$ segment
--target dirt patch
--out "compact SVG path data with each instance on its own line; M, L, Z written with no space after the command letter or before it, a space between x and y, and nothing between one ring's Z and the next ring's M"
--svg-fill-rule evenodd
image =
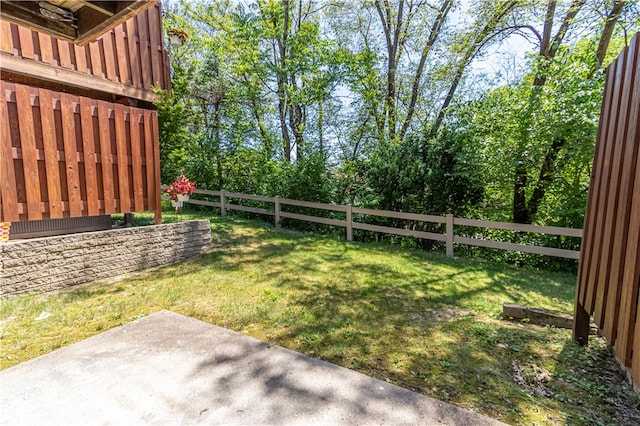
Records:
M465 309L453 306L448 306L444 305L433 309L425 310L418 313L415 312L410 314L409 319L412 324L418 324L440 322L448 322L474 316L476 315Z

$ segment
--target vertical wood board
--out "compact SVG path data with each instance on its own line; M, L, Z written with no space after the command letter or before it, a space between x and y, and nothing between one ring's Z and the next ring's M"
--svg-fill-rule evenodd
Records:
M154 140L152 137L151 111L145 109L144 114L144 141L145 153L144 162L145 162L147 202L146 210L155 210L155 199L160 188L156 186L154 171Z
M87 212L89 216L96 216L100 214L98 189L96 171L96 156L94 140L94 134L92 112L92 105L89 98L79 97L80 106L81 126L82 136L83 154L86 191Z
M47 90L39 90L40 113L43 132L42 133L45 159L46 175L49 203L48 212L51 219L63 218L63 214L62 191L60 182L58 152L56 148L55 127L52 93Z
M132 110L130 110L129 117L132 166L134 205L134 211L144 211L143 184L143 174L140 142L140 132L139 115Z
M158 192L161 184L160 171L160 158L159 145L158 122L157 111L151 111L151 119L150 123L151 131L151 135L153 143L154 159L154 166L155 184L153 184ZM155 213L154 218L155 224L162 224L162 217L161 200L160 196L156 192L155 197L155 204L153 209Z
M0 20L0 51L7 53L12 54L14 49L12 32L11 25L8 21Z
M28 86L16 85L16 104L22 106L17 109L19 125L22 154L22 159L27 206L28 216L37 219L42 219L41 202L40 178L37 161L36 141L34 131L34 123L30 91Z
M0 221L19 221L16 176L14 165L12 145L9 126L5 125L0 125L0 200L2 204L0 211ZM9 118L6 94L7 86L3 80L0 84L0 123L9 123Z
M61 103L62 128L65 156L64 154L67 183L67 188L69 207L69 212L71 217L78 217L83 215L83 204L81 198L81 194L76 135L74 112L74 96L63 93L60 95Z
M116 103L115 108L115 127L116 149L118 185L118 192L115 196L119 201L117 212L121 213L131 213L128 171L128 162L126 142L125 112L129 109Z
M101 154L103 190L104 210L104 214L111 214L116 212L115 199L115 190L113 180L113 161L111 148L110 117L109 104L104 101L98 101L98 121L100 122L99 137L100 152Z
M126 35L128 50L128 58L130 63L131 77L132 82L135 87L143 87L142 84L140 66L140 54L136 31L136 19L133 18L125 22L126 30Z

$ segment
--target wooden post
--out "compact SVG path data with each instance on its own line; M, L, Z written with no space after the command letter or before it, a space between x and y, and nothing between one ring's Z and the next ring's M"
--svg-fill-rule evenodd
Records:
M125 213L124 216L124 226L126 227L130 227L132 226L133 218L134 214L132 213Z
M453 245L454 241L454 216L451 214L446 214L446 220L445 224L446 228L445 230L446 244L446 257L454 257L454 249Z
M352 205L347 203L346 208L347 206L346 215L346 235L347 241L351 242L353 241L352 214Z
M221 216L226 216L227 213L226 208L225 190L221 190L220 200L221 208Z
M280 230L281 228L281 220L280 216L281 208L280 203L280 199L279 195L274 197L275 221L275 226L276 230Z
M588 313L582 305L582 304L576 301L574 315L574 321L573 325L572 336L573 340L579 344L584 346L588 345L589 332L590 328L590 317Z

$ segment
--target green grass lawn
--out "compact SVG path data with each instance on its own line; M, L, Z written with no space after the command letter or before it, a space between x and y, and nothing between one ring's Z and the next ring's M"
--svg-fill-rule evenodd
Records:
M469 259L454 260L435 253L408 250L386 245L348 243L324 237L274 231L269 225L240 219L211 217L214 248L210 253L179 264L135 275L115 282L95 284L56 294L18 297L0 301L1 337L0 369L11 366L165 308L292 349L513 424L625 424L640 421L640 413L634 407L640 401L624 383L603 339L591 338L591 346L585 349L572 343L570 331L500 320L503 301L572 313L575 275L520 269L511 266ZM33 321L43 310L53 315L43 321ZM165 214L166 221L176 220L175 215Z

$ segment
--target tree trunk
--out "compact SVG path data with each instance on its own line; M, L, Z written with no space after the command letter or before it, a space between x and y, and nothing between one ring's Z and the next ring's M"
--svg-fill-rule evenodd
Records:
M560 151L566 143L566 139L555 139L547 151L541 168L536 186L527 204L528 218L529 219L526 223L531 223L532 220L536 215L557 167L557 159Z
M299 104L294 105L290 105L289 120L291 130L294 136L296 147L296 160L298 161L304 158L305 154L304 138L303 138L305 118L306 114L305 107Z
M398 136L398 140L403 140L407 132L414 114L422 75L428 54L438 37L444 23L453 3L453 0L445 0L442 4L437 16L430 31L429 37L422 51L420 61L413 80L412 91L409 107L400 132Z
M319 100L318 105L318 130L319 146L319 150L323 155L324 153L323 130L323 102Z
M596 56L596 62L594 71L602 66L607 52L610 41L612 37L615 26L624 9L629 2L625 0L616 0L610 12L607 17L605 24L598 46Z
M284 144L284 158L287 163L291 163L291 141L286 121L287 117L287 103L286 85L287 87L286 74L287 56L286 45L289 33L289 0L283 0L283 9L284 13L283 24L283 30L281 38L277 40L278 48L278 57L277 61L278 66L277 73L277 84L278 108L281 132Z
M383 29L387 50L387 84L384 103L383 114L386 124L386 134L387 140L391 141L396 139L398 118L397 115L397 88L396 83L397 69L407 38L407 30L410 26L411 20L415 12L413 8L414 3L410 1L399 0L397 7L397 15L394 23L392 19L392 11L388 0L375 0L375 6ZM405 19L405 3L407 12Z
M527 174L527 169L524 162L520 161L516 166L515 171L514 198L513 196L513 223L530 223L531 221L527 207L526 198Z
M285 161L290 164L291 160L291 142L286 122L286 109L286 100L284 97L284 93L280 94L280 91L284 92L284 88L280 88L281 84L278 82L278 94L279 98L278 105L279 117L281 133L284 143L283 150Z
M540 65L533 84L534 86L541 87L545 85L549 66L549 61L553 59L562 43L568 29L575 19L575 17L586 1L587 0L574 0L568 10L566 15L561 24L556 35L552 41L548 39L552 29L553 23L553 15L555 12L556 4L556 0L549 0L543 32L543 38L541 42L539 58L540 58Z
M560 138L552 141L546 152L538 173L538 178L529 200L526 199L527 179L527 171L522 158L516 167L514 177L513 221L517 223L532 223L536 216L550 184L558 168L558 159L560 152L568 142L564 139ZM556 5L556 0L549 0L540 48L540 65L533 83L533 91L532 96L538 96L540 91L546 83L549 63L555 56L570 26L580 9L585 4L585 0L573 0L554 38L550 37ZM591 77L601 65L606 53L614 28L628 1L616 0L607 16L596 54L596 61Z

